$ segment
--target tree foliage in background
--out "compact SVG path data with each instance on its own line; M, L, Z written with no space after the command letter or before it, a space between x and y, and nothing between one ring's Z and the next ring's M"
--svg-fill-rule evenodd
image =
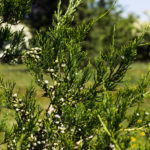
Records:
M10 0L0 0L0 16L1 18L0 23L4 23L5 22L9 23L14 24L21 20L23 20L25 15L30 11L31 4L31 0L12 0L14 1Z
M23 31L23 29L18 31L12 31L11 26L17 24L24 19L25 14L26 14L30 11L31 5L31 1L29 0L0 0L0 61L6 63L13 63L17 62L21 63L22 61L22 59L21 59L23 55L22 51L26 49L25 38ZM17 28L17 27L18 26L14 27Z
M142 45L143 46L138 47L137 52L138 55L137 60L144 61L149 61L150 57L150 45L148 44L146 46ZM134 29L135 36L140 34L140 32L144 26L148 25L150 23L148 22L140 22L138 19L134 24L135 28ZM144 42L147 43L149 42L150 37L150 33L149 30L145 33L144 38Z
M30 13L26 14L26 18L32 26L33 27L37 29L39 29L44 26L44 27L49 26L52 22L53 15L57 8L57 2L58 4L59 0L52 1L48 0L33 0L32 3L32 10L31 8ZM66 8L68 4L68 0L64 1L62 1L63 5L63 9L65 9Z
M10 28L6 25L5 27L0 27L0 52L1 56L0 58L1 62L6 63L22 63L22 59L23 53L22 54L23 49L27 48L26 47L25 43L24 38L23 30L16 32L12 32Z
M133 24L135 20L135 18L131 15L126 18L125 19L122 15L123 10L121 7L121 6L116 5L109 14L102 19L102 20L97 22L91 32L88 34L87 39L85 43L85 48L90 51L90 55L96 55L100 48L101 49L107 49L112 43L111 44L112 39L114 24L116 27L117 31L115 35L116 43L115 43L118 48L122 46L123 44L132 39L133 39L132 31L133 29ZM81 19L86 18L88 19L90 15L95 17L95 18L99 16L99 14L103 14L110 8L113 3L113 0L98 0L97 3L95 1L91 2L89 2L89 7L90 8L86 9L85 13L83 11L84 17ZM88 13L87 11L89 11L89 15ZM80 17L80 12L79 15ZM127 24L126 26L124 25Z
M46 30L45 34L39 31L35 39L35 47L30 48L24 55L25 59L25 63L31 72L37 84L43 89L45 97L49 98L49 104L46 109L42 112L35 102L35 92L34 88L27 89L23 97L19 96L19 94L14 92L14 84L8 82L6 83L0 78L0 90L2 106L15 112L15 122L11 131L6 133L2 144L6 143L7 149L26 150L36 149L37 150L75 150L73 149L85 150L90 149L95 150L99 149L106 150L120 150L141 149L146 150L150 149L150 117L149 113L142 110L141 105L144 99L150 93L146 91L149 83L149 73L142 78L138 83L136 87L131 87L125 86L119 89L119 85L129 67L134 61L136 57L136 48L141 45L143 38L143 34L133 41L127 43L123 46L118 48L115 43L115 26L113 30L112 45L106 50L99 50L98 56L94 60L94 68L92 67L91 62L84 47L82 47L82 43L93 26L102 16L72 26L74 13L83 0L69 0L69 6L64 14L61 10L61 2L59 2L57 11L54 15L55 17L52 25ZM141 144L137 137L138 133L145 138L145 143ZM86 61L88 63L81 66ZM132 108L132 112L127 112Z
M134 35L132 35L133 25L134 22L136 18L132 15L131 15L126 18L125 19L122 15L123 10L120 6L116 5L111 12L100 21L95 24L94 27L91 32L87 35L86 39L83 43L84 48L88 50L89 56L95 56L99 50L100 49L106 48L107 50L111 44L111 40L113 32L113 28L115 24L118 31L115 36L116 40L116 46L120 46L132 39L133 39ZM91 17L96 18L105 13L111 6L113 2L113 0L97 0L99 1L91 0L86 0L76 9L78 10L75 14L75 18L72 24L73 25L80 23L82 24L82 20L86 20L86 21L90 20ZM36 21L31 19L32 20L34 25L37 23L39 28L42 27L41 22L40 15L45 16L45 14L47 14L45 19L47 20L48 24L44 24L47 25L51 25L52 23L53 13L55 9L56 11L57 2L55 1L42 1L39 4L38 1L39 0L35 0L36 4L38 4L39 15L34 13L35 8L34 5L32 10L31 15L36 17L37 19ZM65 4L64 2L62 3L63 9L63 13L67 6L68 1L65 1ZM45 13L42 12L41 9L44 10ZM47 10L48 6L49 7L51 8ZM49 11L50 13L52 15L49 15Z

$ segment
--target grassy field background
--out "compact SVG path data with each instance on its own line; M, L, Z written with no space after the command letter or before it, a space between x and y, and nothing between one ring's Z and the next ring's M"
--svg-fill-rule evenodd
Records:
M48 107L49 99L42 96L43 94L43 93L42 89L35 84L34 80L31 75L28 71L24 65L14 65L0 64L0 76L6 81L8 80L13 81L17 84L16 85L15 91L17 92L18 88L20 90L20 94L22 95L27 87L31 86L31 84L35 86L37 93L37 98L36 96L37 102L37 104L41 104L39 105L44 109ZM138 81L142 76L148 72L149 67L149 63L148 63L137 62L133 64L127 72L126 75L123 80L123 83L120 84L120 86L128 82L130 86L136 86L136 85ZM13 119L14 115L11 111L3 109L5 110L1 111L0 118L0 122L3 116L3 115L7 113L9 117L9 120L8 123L10 127L13 123ZM143 104L143 108L147 111L149 111L150 105L150 98L146 98ZM0 133L0 142L3 135L5 133ZM1 150L1 147L0 149Z
M15 92L16 91L19 89L21 95L24 93L26 88L32 85L34 85L37 91L37 103L41 105L42 108L47 108L48 101L49 100L42 96L43 94L43 92L41 88L37 86L31 74L24 65L16 65L0 64L0 75L6 82L7 80L14 81L16 84ZM149 63L137 62L132 65L131 65L129 70L127 72L124 78L123 83L120 84L122 85L128 82L130 86L136 86L136 85L138 81L142 76L148 72L149 67ZM146 109L150 108L150 100L145 100L145 103L143 104Z
M44 97L42 96L43 94L43 90L39 87L38 87L34 81L34 79L31 74L24 65L20 64L22 65L12 65L4 64L0 64L0 76L5 80L3 81L8 81L8 80L16 83L15 90L16 93L19 89L19 94L22 95L25 93L26 88L30 87L32 85L36 88L37 94L37 103L41 105L42 109L43 108L47 107L48 100Z
M25 66L21 64L22 65L16 65L0 64L0 76L4 78L5 81L10 80L10 81L14 81L16 84L16 88L20 88L23 91L32 84L33 85L39 90L40 89L34 82L34 80L29 72ZM149 64L150 63L137 62L133 64L132 64L127 72L125 76L124 81L129 81L129 84L132 86L136 85L137 82L142 76L143 75L148 72Z

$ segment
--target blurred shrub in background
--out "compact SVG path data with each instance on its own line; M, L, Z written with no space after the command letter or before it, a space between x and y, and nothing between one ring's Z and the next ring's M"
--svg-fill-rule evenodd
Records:
M105 49L109 48L112 43L111 42L112 35L113 33L113 28L115 24L118 32L116 32L115 36L116 40L117 38L116 45L118 48L125 43L130 40L135 36L132 31L134 27L133 23L135 22L136 18L134 15L130 15L126 18L122 16L123 9L120 5L116 5L111 12L100 21L95 24L93 29L88 34L85 41L82 43L85 50L89 50L88 51L90 57L96 56L98 51L101 49ZM52 24L52 20L54 11L56 11L57 6L57 2L55 1L49 1L47 0L43 1L35 0L30 15L30 19L34 28L35 27L37 26L37 28L43 30L44 34L46 29L44 30L47 26ZM77 24L81 24L82 20L86 20L86 21L90 20L91 17L96 18L100 15L104 14L111 6L113 2L113 0L97 0L99 1L91 0L86 0L76 9L78 10L75 14L75 18L72 24L73 25ZM67 9L68 0L62 2L63 12ZM40 19L42 16L45 20L45 22ZM37 18L36 20L33 18Z
M29 39L31 39L31 34L29 33L29 29L21 24L17 24L20 22L23 20L24 20L24 16L28 13L29 13L31 6L31 1L29 0L13 0L15 1L9 0L0 0L0 61L4 63L22 63L22 61L23 51L26 50L29 45ZM24 32L23 30L24 28Z

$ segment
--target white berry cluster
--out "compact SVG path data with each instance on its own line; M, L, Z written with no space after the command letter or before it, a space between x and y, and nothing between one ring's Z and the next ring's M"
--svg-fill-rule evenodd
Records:
M45 92L46 96L50 96L49 95L51 92L51 97L55 97L55 90L53 85L49 85L49 81L47 80L42 81L39 79L38 78L38 83L42 86Z
M57 78L57 74L55 73L57 73L56 69L50 68L48 68L46 72L49 73L50 73L51 77L55 79Z
M51 78L56 80L58 76L58 74L57 74L59 69L58 68L58 64L59 66L58 62L59 62L57 58L52 64L54 65L50 65L52 66L46 70L46 73L49 73L51 77Z
M13 107L16 112L23 120L23 121L28 122L30 122L30 117L31 119L35 117L32 115L31 114L32 109L31 111L31 109L27 108L25 103L22 99L18 97L16 93L13 95Z
M35 126L36 129L39 128L36 132L34 128L34 131L30 131L29 136L25 139L23 140L26 140L28 144L29 145L24 146L26 147L26 150L35 150L37 149L48 150L47 147L47 146L49 143L49 141L46 136L47 132L47 131L44 126L42 120L39 119ZM17 146L16 140L15 140L16 138L16 137L8 143L8 149L13 149L15 150ZM25 129L23 126L23 130Z
M13 106L16 112L20 112L21 113L25 112L24 107L24 102L23 104L22 99L18 98L17 94L16 92L13 96Z
M2 52L0 52L0 59L6 56L7 52L7 50L6 50Z
M46 134L47 136L47 130L44 125L43 121L40 119L37 118L39 117L38 115L35 121L34 109L33 111L32 108L34 107L27 106L28 104L24 99L20 99L17 94L18 93L16 93L12 95L13 106L12 104L13 109L16 111L16 112L21 120L22 123L17 125L21 126L20 127L19 131L16 130L16 132L19 133L15 135L23 134L21 133L27 132L25 133L29 132L30 136L27 137L27 139L23 139L29 141L27 142L28 144L26 150L27 148L27 150L40 148L43 149L47 150L46 145L47 143L48 145L48 140ZM11 139L8 143L8 149L13 149L15 150L17 146L16 139L18 139L19 138L14 135L12 135L12 141ZM35 129L32 131L31 129L31 131L29 130L31 123L32 125L32 129ZM34 124L33 122L34 119Z
M116 150L115 145L111 143L110 144L109 146L111 150Z
M28 149L27 150L40 148L40 146L43 150L45 147L45 150L46 150L46 144L48 143L48 139L43 138L38 136L37 135L32 133L28 138L29 142L28 143L30 144L27 145ZM46 136L44 134L41 134L42 137L43 135Z
M65 133L66 128L62 123L59 127L58 125L58 129L61 133Z
M61 117L62 116L58 114L58 108L54 105L51 104L49 108L48 107L48 112L49 118L52 122L52 124L50 125L54 126L53 133L53 137L51 138L55 141L52 146L52 149L58 149L56 148L60 145L61 141L59 140L55 140L58 139L58 135L61 133L64 134L66 130L66 128L64 124L62 124ZM63 148L61 149L63 150Z
M9 62L12 64L17 64L19 62L18 58L16 58L12 60Z
M38 47L33 47L35 48L31 48L31 50L26 52L26 56L36 62L39 62L40 60L40 54L42 49Z
M13 150L15 150L17 144L15 139L14 139L7 145L8 149Z

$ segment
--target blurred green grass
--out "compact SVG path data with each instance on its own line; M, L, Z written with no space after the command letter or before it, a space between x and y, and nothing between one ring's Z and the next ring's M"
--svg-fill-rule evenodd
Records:
M9 80L14 81L18 84L15 85L20 88L25 88L31 85L31 83L33 80L32 81L32 76L30 74L27 70L25 66L23 65L12 65L4 64L0 64L0 74L5 80Z
M42 96L43 94L43 90L39 87L38 87L34 81L34 80L30 73L25 66L25 65L22 64L16 65L0 64L0 75L4 80L5 81L10 80L8 81L15 82L16 84L14 92L17 92L19 89L19 94L22 95L23 95L26 89L27 88L31 86L32 85L34 86L37 92L37 104L40 104L42 108L43 108L47 107L48 99Z
M149 63L147 62L137 62L133 64L132 64L126 74L124 78L124 81L127 82L129 81L129 85L134 86L137 84L138 80L148 72L149 68Z
M0 75L6 82L7 80L14 81L16 84L15 92L16 91L19 89L21 95L24 93L26 88L32 85L35 86L37 93L37 103L41 105L42 108L47 108L48 103L48 99L42 96L43 94L43 90L39 87L38 87L34 81L34 80L29 72L25 66L21 64L20 65L16 65L0 64ZM133 64L132 64L126 74L124 78L122 83L120 85L122 86L127 83L129 83L129 86L136 86L136 85L138 81L142 76L148 72L149 65L148 61L147 63L141 62L137 62ZM146 99L144 104L143 104L146 109L148 109L150 106L150 101L147 99Z

